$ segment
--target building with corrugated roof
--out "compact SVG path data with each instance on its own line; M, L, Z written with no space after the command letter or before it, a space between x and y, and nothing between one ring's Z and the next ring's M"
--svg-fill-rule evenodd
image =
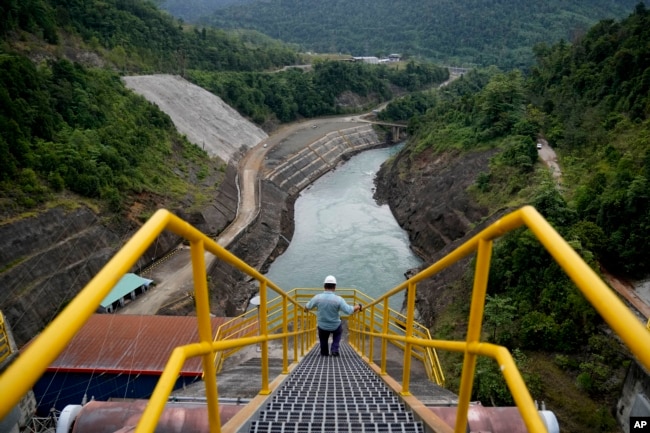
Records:
M108 401L114 399L149 399L159 378L174 348L199 341L197 318L185 316L159 316L94 314L60 355L49 367L33 388L38 404L37 413L44 417L53 407L61 411L67 404L79 404L83 401L94 399ZM186 360L173 389L178 389L200 380L202 374L201 357ZM212 329L215 330L230 318L212 318Z

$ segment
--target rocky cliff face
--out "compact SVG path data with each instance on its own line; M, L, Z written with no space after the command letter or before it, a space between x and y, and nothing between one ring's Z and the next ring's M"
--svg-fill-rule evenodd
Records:
M141 225L125 217L117 222L114 216L110 219L87 206L78 203L74 208L58 207L12 222L5 221L0 227L0 307L12 327L17 345L21 347L48 324L55 316L97 273L135 232ZM217 233L225 228L235 216L238 197L235 181L236 167L230 166L215 195L203 210L189 214L181 208L170 208L170 210L206 233ZM180 240L173 234L163 233L131 270L135 272L161 257L177 246Z
M375 198L381 203L388 203L398 223L408 232L412 249L425 260L422 269L432 264L476 233L496 217L488 215L488 210L474 202L467 192L467 188L474 183L479 174L488 170L488 161L496 152L492 150L462 154L455 152L439 154L426 150L416 155L411 153L411 148L407 145L395 158L386 162L377 173ZM450 288L464 276L471 258L467 258L431 279L419 284L417 292L417 305L422 321L431 326L438 312L445 308L456 296L463 296Z
M296 197L291 197L287 193L270 182L266 181L262 183L261 209L256 222L252 225L229 247L229 251L244 261L249 265L263 272L268 267L268 263L284 251L288 245L288 240L283 231L290 238L293 231L293 203ZM233 317L243 313L248 305L249 300L260 290L257 282L253 281L246 275L227 264L217 261L208 272L211 297L211 312L218 316Z
M120 235L101 224L99 218L87 206L71 210L56 208L36 216L23 219L15 223L0 225L0 245L2 269L0 276L0 307L12 326L16 341L19 347L42 329L71 298L103 265L111 256L120 239Z

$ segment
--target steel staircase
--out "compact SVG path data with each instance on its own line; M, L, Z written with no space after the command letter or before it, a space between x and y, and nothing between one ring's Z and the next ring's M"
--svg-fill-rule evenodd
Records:
M491 256L494 241L510 231L526 226L557 262L644 368L650 369L650 335L635 315L572 248L534 208L527 206L502 217L441 259L369 303L355 289L349 299L364 304L363 312L349 317L350 346L342 345L341 357L320 357L318 347L304 356L303 352L317 337L315 316L303 310L307 298L286 292L206 235L168 211L159 209L86 286L0 375L0 420L17 411L24 397L70 343L124 274L134 268L145 252L165 230L190 242L198 339L174 348L146 405L129 408L141 413L135 432L152 433L165 422L178 432L180 418L188 421L187 431L236 432L249 430L253 432L411 432L448 431L452 423L433 416L426 406L413 404L408 412L403 403L418 400L409 392L412 358L420 359L413 349L420 347L420 354L441 350L464 354L452 431L467 431L471 397L478 357L487 357L497 362L527 430L531 432L549 431L508 348L481 340ZM261 384L258 395L259 404L239 411L222 426L216 380L203 380L207 409L190 428L192 418L165 416L165 409L186 360L200 357L204 377L217 377L218 362L214 355L258 344L261 349ZM463 341L433 340L428 331L415 333L416 294L418 285L473 254L476 262L466 337ZM254 318L238 318L241 327L230 332L213 332L205 257L208 252L259 283L260 302ZM404 347L402 382L385 386L375 371L385 372L388 341ZM268 342L283 341L282 371L292 372L277 383L269 383ZM405 297L403 317L391 316L388 299L397 295ZM280 300L274 308L267 298L267 290L274 292ZM367 358L380 360L381 369L363 364ZM133 430L131 419L126 419L125 429ZM382 345L371 344L372 338L380 338ZM81 424L79 418L74 426L76 432ZM400 389L399 394L391 395L393 389ZM250 414L256 414L256 420L250 421ZM96 420L91 412L88 419ZM287 348L293 346L292 356Z
M413 413L408 411L397 395L392 391L346 342L341 342L339 357L325 357L320 355L318 344L313 348L293 371L260 412L256 420L251 422L249 433L271 433L290 432L295 433L332 432L419 433L424 432L423 424L415 419Z

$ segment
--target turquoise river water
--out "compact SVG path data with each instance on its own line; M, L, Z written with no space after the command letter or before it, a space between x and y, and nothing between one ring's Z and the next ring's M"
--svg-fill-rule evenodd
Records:
M379 296L405 280L405 271L421 264L420 259L411 251L407 234L397 223L387 205L379 206L373 198L374 178L381 164L399 150L399 145L388 148L369 150L354 156L348 161L322 177L301 193L295 204L295 231L289 247L271 266L266 276L281 287L290 290L296 287L321 288L325 277L330 274L336 277L339 288L355 288L374 298ZM390 304L392 308L400 310L403 296L391 298Z

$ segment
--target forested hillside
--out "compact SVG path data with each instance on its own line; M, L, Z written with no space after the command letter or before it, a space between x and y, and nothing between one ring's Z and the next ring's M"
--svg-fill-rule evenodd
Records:
M67 191L100 201L114 212L121 211L131 195L143 192L177 199L191 191L198 203L204 195L194 189L203 182L209 191L220 176L223 162L213 161L177 133L168 117L155 107L127 90L119 78L123 74L171 73L183 75L215 93L252 120L269 128L294 119L355 110L358 106L343 107L339 99L348 94L374 104L392 97L390 85L413 90L444 81L448 75L446 69L413 63L401 68L330 62L319 63L311 74L295 69L270 74L281 67L300 63L299 54L291 48L255 32L226 33L220 30L185 26L147 1L10 0L1 5L0 34L2 41L0 49L0 213L6 216L36 207ZM172 154L191 160L196 167L180 176L174 169L180 162L167 157Z
M380 103L389 100L394 96L392 89L401 89L401 91L413 91L432 87L445 81L449 76L448 69L429 64L421 64L413 62L397 67L333 61L322 61L314 64L311 72L305 72L297 67L271 74L259 72L242 73L238 72L221 73L193 70L188 72L188 77L197 84L220 96L230 105L259 124L294 121L300 118L339 114L364 109L368 111ZM357 102L350 102L346 99L351 99Z
M212 14L217 9L231 5L237 5L250 3L255 0L212 0L208 1L202 0L153 0L162 9L172 8L174 12L173 15L189 22L195 22L201 18Z
M106 2L73 0L9 0L2 3L2 17L0 24L0 34L7 43L13 41L13 46L33 55L38 51L38 40L32 40L34 46L24 42L19 45L15 40L16 34L10 34L18 30L29 32L39 39L43 37L46 42L64 48L73 43L67 37L80 38L85 45L71 47L65 52L50 52L51 57L69 54L73 48L95 52L118 68L122 72L135 73L166 72L182 74L186 67L210 70L258 70L295 63L297 59L295 51L267 38L263 49L231 34L216 30L203 28L185 28L172 17L162 12L149 1L110 0Z
M381 117L393 120L409 120L417 152L430 146L440 150L454 147L469 149L479 146L504 146L508 149L501 157L501 165L517 167L522 177L507 174L509 195L516 197L537 159L533 143L540 132L562 157L562 200L571 212L559 218L562 225L581 224L581 243L613 271L632 277L645 277L650 266L646 248L650 241L650 217L649 198L650 149L647 138L650 101L649 60L650 21L646 7L640 4L631 16L621 22L603 21L592 28L575 44L560 43L553 46L540 45L536 47L537 62L528 76L516 71L504 73L496 69L476 70L439 92L417 93L389 105ZM495 174L486 174L478 188L488 193ZM551 184L549 194L559 194Z
M629 17L621 21L601 21L573 44L539 45L535 50L538 60L527 76L518 71L504 73L495 68L473 71L440 91L415 94L388 106L385 118L408 119L412 136L405 150L413 160L425 158L436 159L449 152L472 152L490 148L500 150L491 160L490 169L479 176L469 192L492 212L531 203L598 273L602 267L623 278L642 279L649 277L650 213L650 44L650 12L640 3ZM490 273L485 326L489 340L513 348L531 382L533 393L560 414L563 431L617 431L612 415L619 389L626 352L610 339L602 321L528 230L511 233L496 244ZM476 399L501 403L509 401L499 384L498 372L486 363L478 366L484 372L475 390ZM535 143L541 135L557 151L562 172L559 178L553 177L546 166L539 162ZM560 370L568 377L564 385L578 388L559 393L551 386L549 371ZM434 329L444 334L459 326L445 314L438 317ZM410 173L405 182L418 177L418 173ZM428 300L434 306L440 299ZM576 401L588 396L591 401Z
M35 209L70 192L101 203L104 209L121 213L137 193L158 197L152 201L174 208L181 197L192 197L196 207L223 176L223 161L210 160L203 152L178 134L169 118L155 107L126 89L120 80L118 72L179 72L178 53L187 53L187 66L208 63L211 69L223 68L237 51L240 59L257 59L253 51L234 38L218 32L187 32L177 26L172 18L161 13L146 2L50 1L4 1L0 30L2 38L0 61L0 204L0 211L5 221L29 209ZM231 48L210 63L207 54L214 45ZM179 156L189 168L184 174L175 170L179 160L169 155ZM145 218L150 210L144 209L139 217ZM183 51L183 46L191 46L193 51Z
M638 0L584 0L567 2L558 0L535 2L520 0L499 0L495 1L411 0L394 1L382 0L282 0L258 1L220 8L210 16L204 16L198 22L222 28L239 28L254 29L280 40L298 44L305 50L334 53L340 52L358 56L397 53L424 58L442 64L487 66L493 64L506 68L529 66L532 62L531 46L540 42L552 43L561 39L572 41L600 19L625 17ZM172 13L182 15L186 9L182 0L165 0L161 5ZM200 10L206 10L211 3L207 0L202 0Z

